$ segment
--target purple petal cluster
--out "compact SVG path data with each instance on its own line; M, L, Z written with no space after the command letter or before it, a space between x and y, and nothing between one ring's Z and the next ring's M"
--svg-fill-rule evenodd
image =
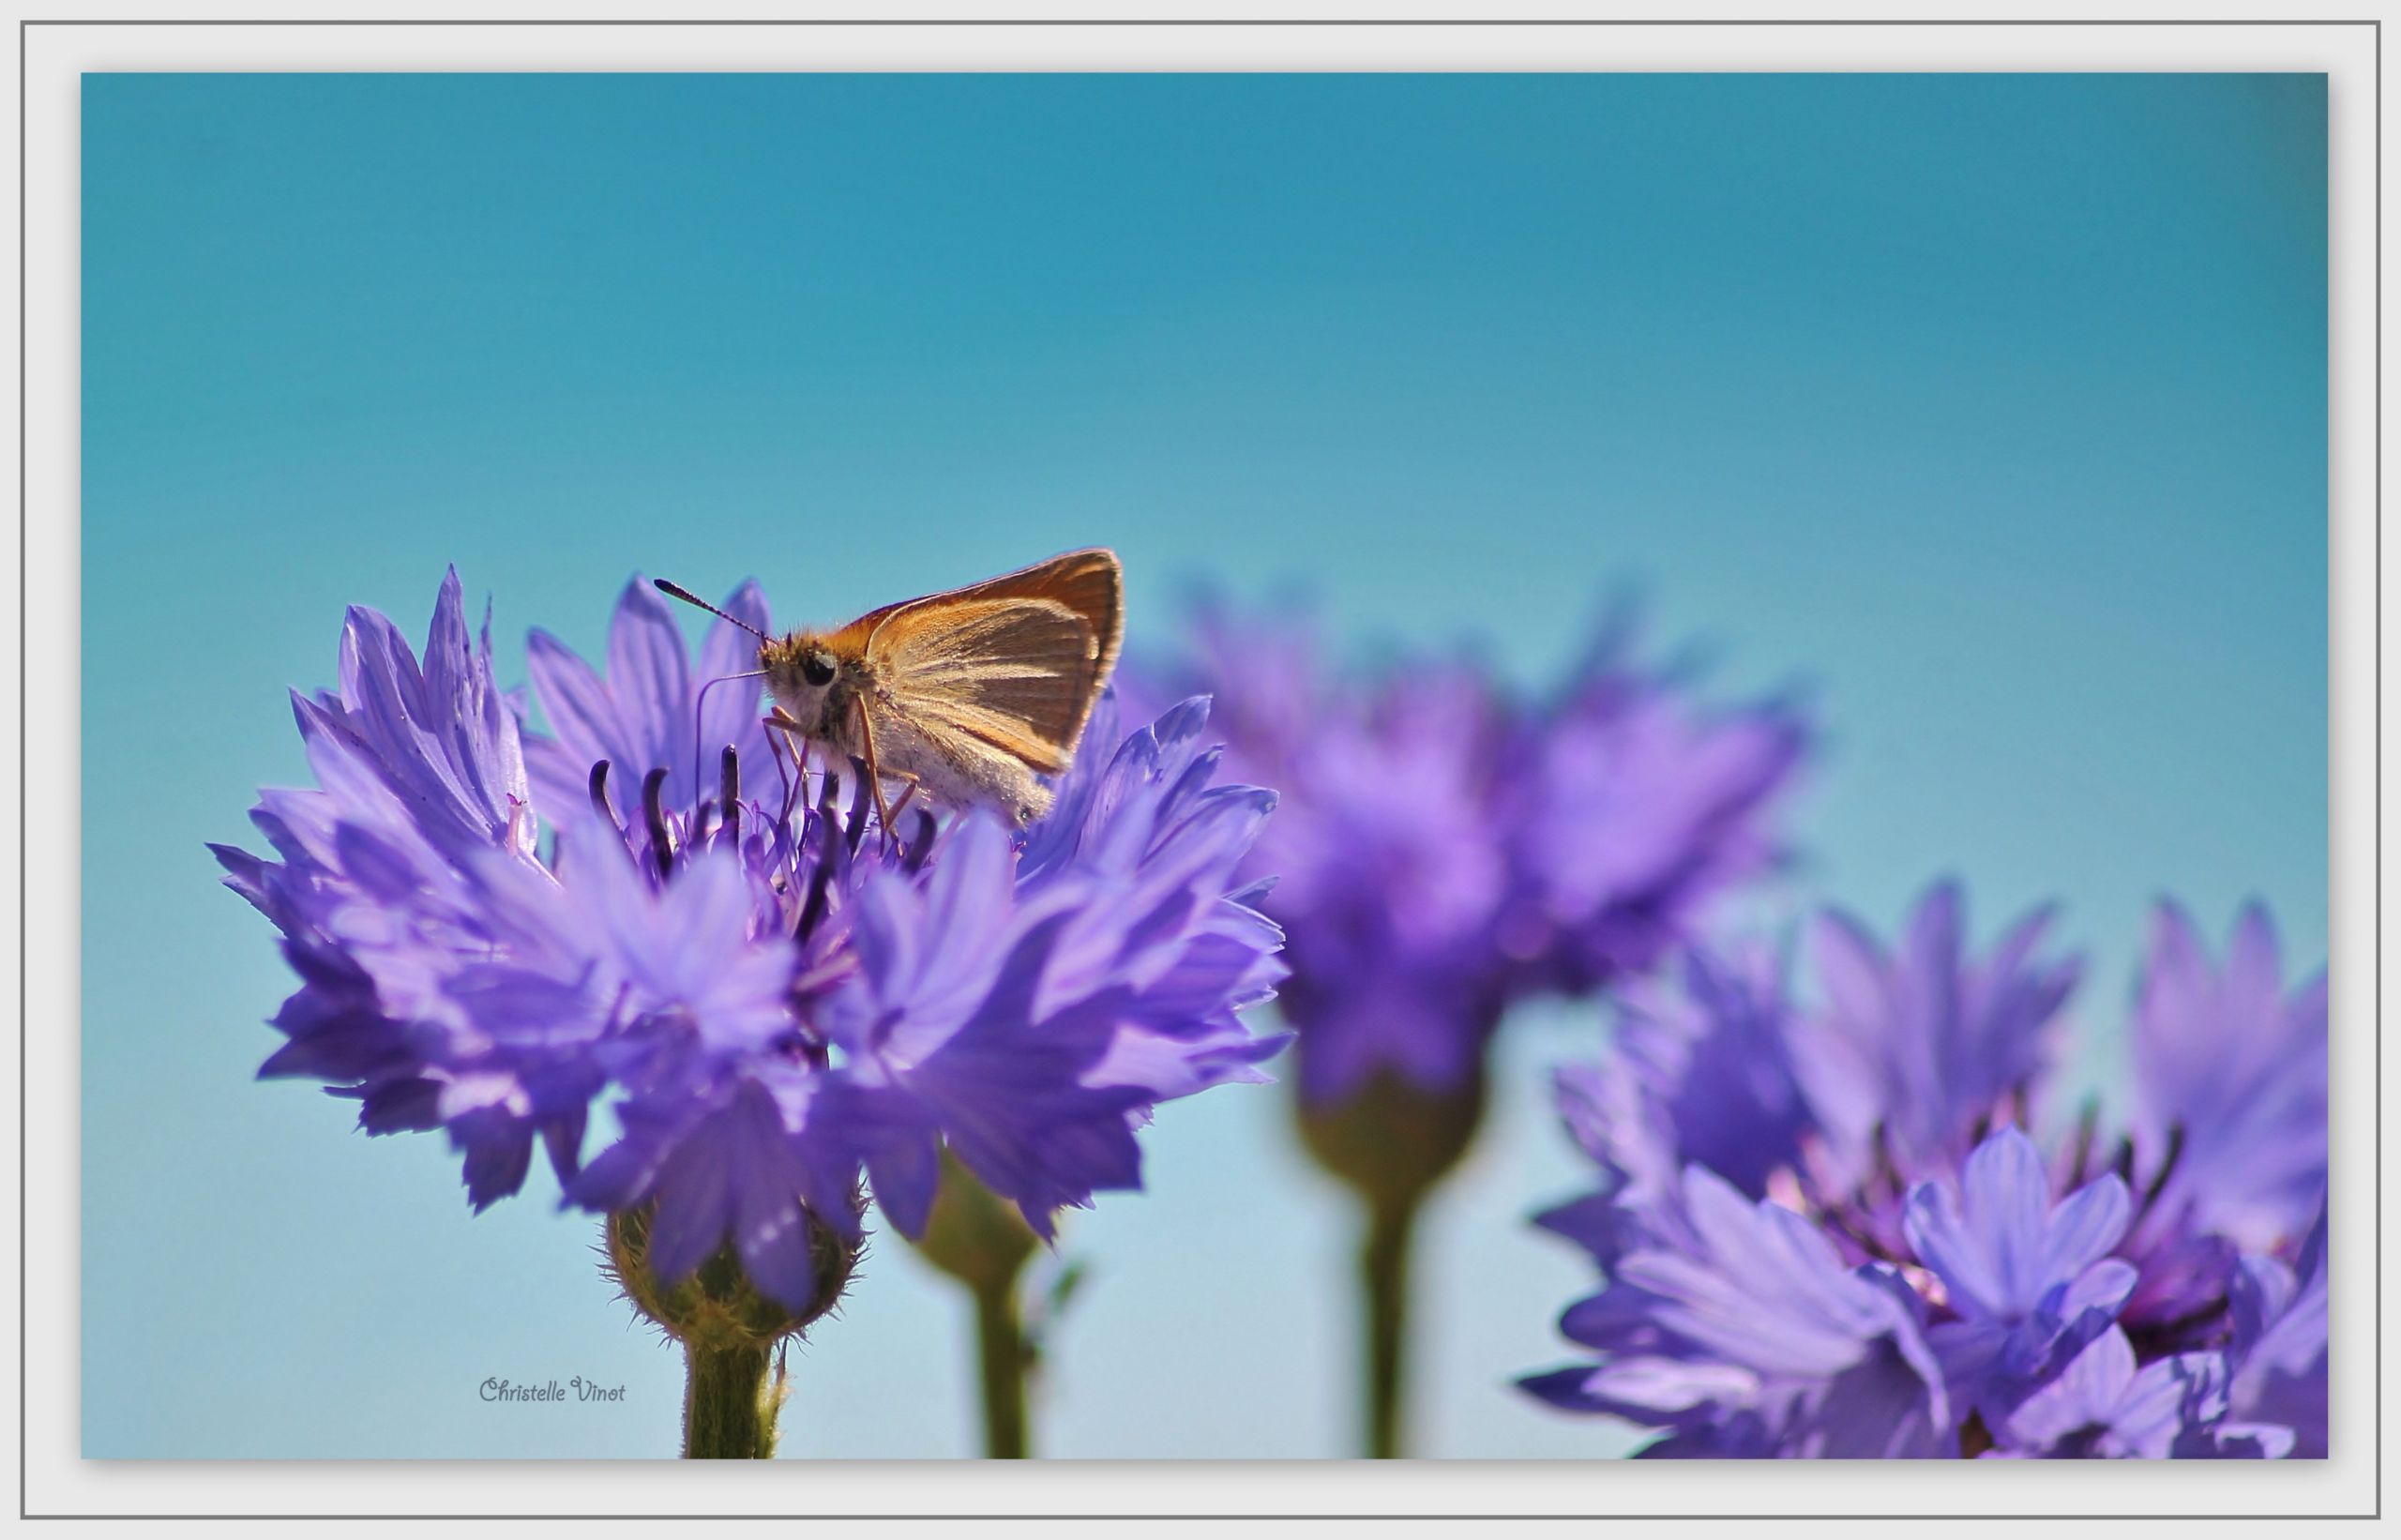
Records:
M2318 1202L2327 1164L2327 981L2322 970L2296 989L2286 991L2277 934L2264 908L2249 904L2238 916L2220 966L2182 909L2167 903L2154 915L2151 949L2132 1025L2138 1098L2133 1121L2137 1145L2158 1161L2173 1147L2180 1155L2160 1202L2172 1214L2189 1209L2192 1223L2258 1250L2305 1225Z
M2046 954L2043 913L2020 919L1982 953L1969 947L1963 896L1947 883L1929 892L1890 950L1853 917L1828 913L1812 927L1813 998L1802 998L1783 959L1764 947L1693 951L1668 975L1623 991L1612 1053L1559 1073L1558 1102L1570 1133L1601 1169L1598 1188L1539 1219L1593 1254L1606 1285L1563 1316L1561 1329L1593 1359L1524 1381L1543 1400L1659 1430L1650 1455L2276 1457L2326 1452L2325 997L2322 974L2288 989L2266 912L2246 908L2220 963L2174 905L2161 907L2137 997L2132 1095L2105 1151L2101 1108L2068 1120L2046 1118L2059 1019L2078 977L2076 964ZM2057 1121L2074 1130L2046 1144L2026 1131Z
M1824 1002L1800 1023L1793 1038L1794 1064L1818 1117L1832 1182L1854 1186L1884 1164L1906 1175L1955 1167L1977 1121L2025 1096L2052 1061L2054 1021L2080 975L2077 962L2042 960L2039 952L2051 916L2046 909L2023 916L1981 959L1966 954L1964 899L1956 883L1933 889L1913 913L1900 944L1889 954L1854 917L1835 912L1821 915L1814 926L1813 953Z
M1646 1213L1642 1238L1617 1258L1608 1288L1572 1307L1562 1321L1566 1336L1603 1355L1599 1366L1533 1378L1527 1388L1558 1405L1614 1414L1668 1430L1655 1455L1709 1457L1782 1453L1827 1457L1904 1457L1944 1454L1952 1425L1946 1380L1929 1344L1922 1306L1890 1265L1853 1266L1818 1226L1771 1201L1752 1201L1706 1168L1695 1165Z
M1774 822L1807 748L1807 725L1792 703L1773 700L1721 713L1701 709L1678 676L1630 662L1622 636L1595 648L1556 699L1539 705L1509 700L1486 671L1460 657L1405 659L1366 675L1333 669L1308 626L1275 614L1201 614L1185 657L1160 673L1164 694L1212 694L1236 775L1277 787L1282 803L1248 869L1277 878L1262 907L1289 931L1290 978L1279 1007L1301 1034L1301 1090L1311 1105L1339 1103L1381 1072L1433 1095L1457 1091L1474 1075L1489 1034L1512 1002L1536 992L1585 992L1652 968L1690 933L1713 898L1782 858Z
M216 846L231 884L276 923L300 984L272 1022L286 1039L261 1074L310 1079L358 1101L368 1132L442 1129L462 1155L469 1196L478 1208L521 1189L539 1142L568 1201L604 1214L651 1204L649 1266L670 1284L730 1243L758 1288L797 1311L821 1304L811 1230L858 1233L862 1172L895 1226L922 1229L944 1145L1046 1234L1055 1211L1140 1182L1136 1131L1155 1104L1230 1080L1254 1080L1283 1039L1253 1036L1237 1013L1274 995L1282 937L1238 873L1275 805L1270 792L1218 782L1206 701L1187 701L1121 738L1111 701L1097 709L1049 818L1020 838L981 814L912 813L882 828L851 766L799 766L761 731L755 686L716 683L749 665L742 632L719 621L694 663L657 594L637 581L619 601L602 674L539 632L532 644L534 681L555 737L536 736L494 682L489 633L470 643L455 572L445 580L422 662L382 615L354 609L344 631L339 691L294 700L317 786L264 792L253 817L272 856ZM765 601L747 584L725 608L764 630ZM612 1126L587 1154L595 1106Z

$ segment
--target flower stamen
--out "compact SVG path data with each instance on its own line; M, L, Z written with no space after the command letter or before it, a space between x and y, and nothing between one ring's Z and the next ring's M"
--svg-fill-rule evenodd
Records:
M596 762L592 765L588 781L588 792L594 810L610 827L622 837L625 831L623 823L610 801L607 786L612 762L604 759Z
M664 766L653 768L645 778L642 790L642 806L658 873L662 879L671 873L676 852L672 833L663 804L663 791L669 773Z

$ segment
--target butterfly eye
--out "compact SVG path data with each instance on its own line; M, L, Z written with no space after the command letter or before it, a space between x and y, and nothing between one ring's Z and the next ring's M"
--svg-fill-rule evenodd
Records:
M800 661L801 671L806 681L812 687L823 687L833 680L836 671L829 657L822 652L810 652L803 656Z

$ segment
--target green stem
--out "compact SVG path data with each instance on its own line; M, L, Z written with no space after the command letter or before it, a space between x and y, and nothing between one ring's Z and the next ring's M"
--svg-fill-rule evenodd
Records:
M1410 1248L1418 1205L1413 1201L1395 1206L1372 1208L1359 1260L1366 1301L1367 1443L1369 1458L1392 1458L1401 1457Z
M687 1365L684 1458L772 1458L780 1386L769 1389L770 1347L762 1343L710 1347L686 1343Z
M1302 1098L1295 1101L1303 1140L1317 1162L1356 1193L1369 1220L1358 1261L1365 1309L1366 1447L1370 1457L1399 1457L1402 1448L1410 1240L1421 1204L1468 1150L1483 1114L1487 1084L1480 1065L1461 1085L1427 1091L1386 1070L1372 1076L1341 1099L1315 1105Z
M986 1454L991 1458L1025 1458L1028 1454L1027 1379L1030 1356L1018 1305L1019 1280L1026 1264L1040 1244L1015 1206L995 1196L946 1148L934 1200L916 1249L929 1263L965 1286L974 1303Z
M1017 1300L1017 1275L1014 1271L996 1283L974 1288L986 1450L988 1458L1027 1458L1026 1353Z

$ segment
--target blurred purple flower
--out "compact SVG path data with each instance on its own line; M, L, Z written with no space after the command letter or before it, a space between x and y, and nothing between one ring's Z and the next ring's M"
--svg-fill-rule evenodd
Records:
M2286 993L2274 928L2262 907L2248 904L2236 920L2223 970L2214 965L2189 917L2172 902L2155 910L2133 1031L2134 1098L2120 1162L2147 1192L2147 1202L2123 1249L2141 1273L2125 1312L2130 1326L2188 1346L2226 1307L2246 1253L2266 1255L2295 1245L2317 1210L2327 1171L2326 980L2322 970Z
M1585 991L1654 965L1719 892L1779 859L1772 818L1805 751L1806 724L1782 701L1713 716L1695 707L1675 677L1635 670L1615 643L1599 647L1555 707L1538 711L1507 701L1484 671L1462 659L1406 660L1370 676L1333 671L1309 628L1269 614L1200 616L1185 658L1164 672L1170 693L1212 692L1236 775L1278 787L1280 809L1253 857L1253 872L1278 878L1262 907L1291 932L1281 1010L1301 1033L1301 1091L1312 1107L1341 1103L1381 1071L1434 1095L1457 1092L1476 1075L1487 1038L1511 1002L1536 991Z
M1612 641L1597 647L1557 707L1526 738L1526 783L1508 831L1520 894L1512 930L1535 929L1551 988L1582 993L1648 969L1684 941L1713 898L1779 865L1784 855L1767 814L1790 788L1808 745L1808 727L1791 703L1773 700L1733 711L1703 712L1670 675L1636 672Z
M1154 1104L1258 1072L1281 1040L1254 1038L1235 1013L1273 994L1280 937L1234 876L1274 802L1269 793L1214 783L1205 702L1188 702L1119 744L1110 705L1096 713L1051 818L1018 843L980 814L875 828L855 777L847 811L822 766L815 807L758 730L756 689L705 686L749 660L719 622L695 678L675 628L639 582L619 605L606 685L547 638L535 642L536 682L561 737L520 747L520 726L492 682L490 644L467 647L455 573L445 581L423 669L379 615L352 611L339 695L294 702L319 789L264 792L254 819L279 860L218 847L231 883L278 924L302 985L275 1019L288 1040L261 1073L309 1077L359 1101L369 1132L443 1128L465 1155L469 1196L479 1208L522 1185L536 1138L545 1142L567 1200L602 1213L653 1203L649 1262L670 1283L730 1242L759 1288L798 1311L819 1303L811 1226L855 1236L863 1166L896 1225L921 1228L942 1143L1046 1230L1051 1211L1140 1179L1133 1133ZM612 1092L621 1132L586 1165L580 1156L591 1104ZM764 601L747 584L727 608L764 625ZM536 858L535 812L558 834L550 862ZM612 787L641 786L638 816L622 816Z

